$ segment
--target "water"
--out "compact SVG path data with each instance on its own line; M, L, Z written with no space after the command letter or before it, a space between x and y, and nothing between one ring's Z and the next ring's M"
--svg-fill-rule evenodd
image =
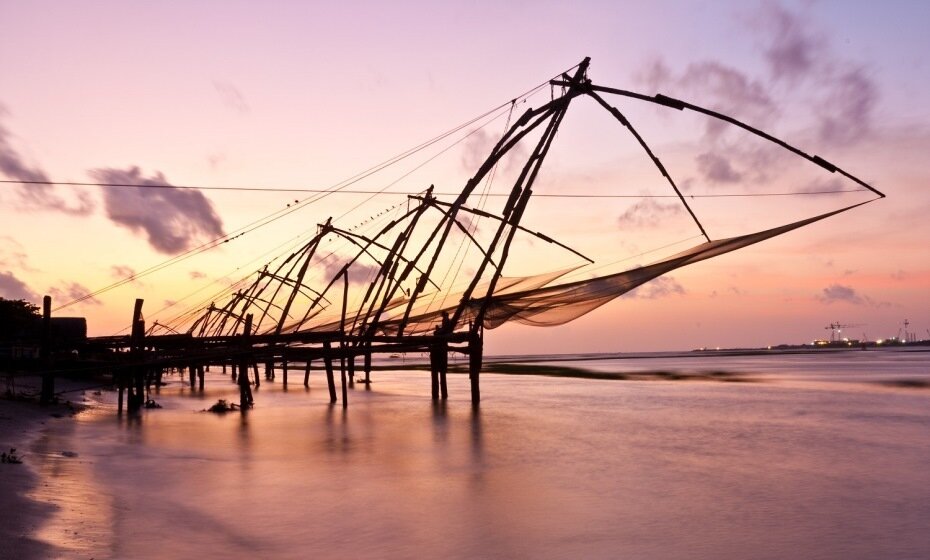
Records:
M59 504L60 510L39 535L63 548L65 557L123 558L254 557L277 558L335 557L350 558L928 558L930 549L930 353L860 352L836 354L724 357L671 357L572 361L572 365L598 371L726 371L757 382L630 380L621 381L483 374L481 412L471 410L467 375L450 375L450 401L433 405L426 372L375 372L370 392L359 385L349 393L350 408L330 407L324 380L314 371L309 392L298 382L285 392L280 381L262 383L254 411L221 416L199 412L220 398L237 399L237 387L217 371L208 374L206 394L189 391L177 377L155 397L165 408L146 411L137 419L118 419L106 406L47 433L34 447L49 485L36 490L35 498Z

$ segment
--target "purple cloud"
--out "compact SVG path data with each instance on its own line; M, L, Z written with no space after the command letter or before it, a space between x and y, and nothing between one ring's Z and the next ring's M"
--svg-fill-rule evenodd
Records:
M697 156L696 160L698 167L698 171L709 181L715 183L735 183L741 181L743 177L742 174L735 170L728 159L712 152L707 152Z
M357 284L369 282L379 272L381 267L378 265L370 265L357 261L350 266L348 271L349 281L352 284ZM327 282L340 273L346 261L342 258L338 257L334 257L326 260L329 262L318 261L316 266L322 266L324 276Z
M12 300L19 300L21 299L33 302L39 301L39 296L28 287L25 283L20 280L11 272L0 272L0 297Z
M646 198L635 204L618 217L618 223L621 228L640 227L654 227L660 225L663 220L667 218L678 214L682 212L682 208L680 204L676 203L661 203L651 198Z
M638 73L637 79L654 91L694 99L698 104L712 107L755 126L764 126L777 118L778 112L772 93L783 91L787 83L795 94L810 99L816 111L811 126L823 144L848 145L866 138L872 131L873 114L879 95L879 88L863 68L839 58L829 50L826 36L810 28L801 12L790 11L778 3L767 3L752 18L752 28L761 40L759 52L768 67L767 75L755 77L715 60L692 62L676 73L662 60L654 61ZM703 141L717 154L725 153L728 159L709 158L706 153L697 156L697 167L706 181L715 184L739 181L761 183L769 179L769 173L778 167L775 157L786 157L779 152L758 148L755 143L742 144L730 133L733 129L721 121L707 119Z
M889 307L891 303L876 301L869 297L861 294L851 287L835 283L823 289L821 293L816 295L815 298L823 303L830 304L837 302L848 303L854 305L868 305L878 307Z
M122 265L112 265L111 268L111 276L118 279L129 279L133 278L136 274L135 270L130 267Z
M222 237L224 233L222 222L209 200L199 191L183 188L111 188L103 187L105 213L114 222L136 233L144 234L152 247L159 252L173 255L189 249L198 243ZM90 175L99 182L106 183L140 185L168 185L167 179L159 172L149 178L145 178L138 167L132 167L124 170L109 168L90 170Z
M21 184L17 191L21 208L27 211L47 210L63 212L70 215L81 216L90 214L95 206L86 192L76 192L76 202L70 203L56 194L54 185L42 184ZM0 172L9 179L30 182L46 182L50 180L48 176L39 166L27 164L19 153L10 142L11 135L7 129L0 124ZM0 116L4 111L0 106Z
M767 36L768 45L764 48L764 56L774 80L785 78L793 80L805 77L814 70L815 62L824 46L824 39L813 35L799 16L790 12L777 3L768 3L763 6L758 25Z
M91 290L77 282L67 282L49 289L49 295L51 295L54 301L62 303L68 303L83 298L89 294ZM94 297L90 297L83 300L80 304L95 305L102 305L102 302Z
M821 140L834 145L849 145L871 134L872 114L878 98L878 88L860 67L844 72L830 83L827 95L819 104L819 120L818 133Z
M858 305L866 302L852 287L837 284L833 284L822 290L822 293L817 296L817 299L824 303L844 302Z

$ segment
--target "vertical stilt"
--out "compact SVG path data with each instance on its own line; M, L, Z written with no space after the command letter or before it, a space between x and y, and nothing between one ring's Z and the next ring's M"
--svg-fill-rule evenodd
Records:
M234 363L230 365L231 371L231 379L233 383L237 382L237 367ZM225 369L225 364L224 367Z
M189 385L191 389L194 389L196 380L196 366L192 363L188 363L188 369Z
M205 385L205 373L204 366L201 362L197 366L197 374L199 382L199 391L203 392Z
M347 408L347 390L346 369L344 366L341 371L341 383L342 401L343 409ZM343 365L345 362L343 357L343 359Z
M478 406L480 399L480 391L479 378L482 361L483 345L481 335L477 332L473 332L469 342L469 374L471 389L471 398L473 406Z
M438 400L439 396L438 367L438 351L434 342L430 352L431 391L431 396L433 400Z
M42 329L40 353L43 371L42 375L41 384L40 403L47 404L51 403L54 397L54 377L51 371L51 297L47 295L43 299L43 310Z
M118 414L122 414L123 410L123 403L125 388L125 381L124 374L121 370L115 374L117 376L118 390Z
M250 338L253 314L248 314L245 321L241 343L244 351L239 362L239 368L238 383L240 390L240 409L244 411L251 407L254 403L249 381L248 369L251 358L247 352L251 347Z
M331 404L337 401L331 353L331 342L324 342L324 362Z
M282 364L282 378L284 386L286 387L288 380L288 364L287 357L283 355Z
M308 358L306 359L305 368L304 385L305 387L309 387L309 382L311 366L311 360Z
M364 384L370 384L371 360L372 357L370 347L366 347L366 351L364 357L364 367L365 377Z
M130 344L130 359L132 363L128 372L127 379L129 389L127 395L127 412L132 413L138 411L144 403L144 368L141 363L144 358L144 321L142 317L143 299L136 299L134 308Z
M448 363L447 352L443 352L442 359L440 364L441 366L439 370L439 381L441 397L444 400L448 399L447 376Z
M265 361L265 380L273 380L273 371L274 365L272 360Z
M260 387L260 379L259 372L257 364L257 361L252 361L251 365L253 370L256 389ZM246 372L248 371L248 364L246 367ZM246 378L248 376L246 373Z

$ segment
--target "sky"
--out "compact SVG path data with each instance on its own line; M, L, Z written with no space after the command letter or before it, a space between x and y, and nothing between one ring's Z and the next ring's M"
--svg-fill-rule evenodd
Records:
M930 4L921 2L781 1L577 2L124 2L0 2L0 180L306 189L324 189L496 107L504 107L428 150L353 185L358 190L388 190L383 195L339 194L315 200L308 192L137 189L0 183L0 297L38 302L47 293L58 306L125 279L125 284L56 311L56 315L86 316L91 335L115 334L128 325L135 297L144 298L147 321L165 320L288 251L328 218L359 228L404 206L406 195L434 184L440 193L457 193L504 129L512 99L516 113L549 101L548 85L525 99L521 95L591 56L589 76L596 84L679 98L732 115L838 165L884 192L888 197L739 252L673 272L562 327L544 328L507 325L486 333L486 351L490 354L662 350L800 343L830 336L830 323L850 324L842 336L875 340L901 334L905 318L919 338L930 338L930 172L925 159L930 150L930 44L925 32ZM810 194L857 187L826 171L705 118L619 98L610 98L636 125L682 187L712 239L747 233L874 198L868 192ZM523 222L593 257L603 272L637 266L699 242L694 224L672 198L535 198ZM574 100L534 190L537 194L664 195L672 194L624 129L589 99ZM505 274L534 274L574 263L531 240L520 240ZM505 194L527 148L519 147L496 176L490 191ZM200 244L234 234L217 248L142 275ZM241 228L292 205L295 211L265 227L236 236ZM773 191L797 196L758 197ZM753 195L710 198L706 194Z

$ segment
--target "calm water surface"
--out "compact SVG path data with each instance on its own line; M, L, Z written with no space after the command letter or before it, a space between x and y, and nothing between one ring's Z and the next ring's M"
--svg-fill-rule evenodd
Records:
M218 371L209 372L205 394L190 390L175 376L156 398L165 408L118 420L109 404L46 433L33 450L49 483L35 491L36 499L56 503L60 510L39 535L63 548L63 557L126 558L306 558L311 556L364 558L929 558L930 550L930 353L861 352L840 354L585 360L571 365L598 371L730 371L757 382L600 380L483 374L481 412L471 411L467 375L450 376L450 401L435 406L430 399L427 372L374 372L370 391L359 385L349 392L350 408L330 407L322 374L314 371L309 392L299 383L262 382L255 410L221 416L198 412L222 398L237 399L237 387ZM112 405L112 393L94 397Z

